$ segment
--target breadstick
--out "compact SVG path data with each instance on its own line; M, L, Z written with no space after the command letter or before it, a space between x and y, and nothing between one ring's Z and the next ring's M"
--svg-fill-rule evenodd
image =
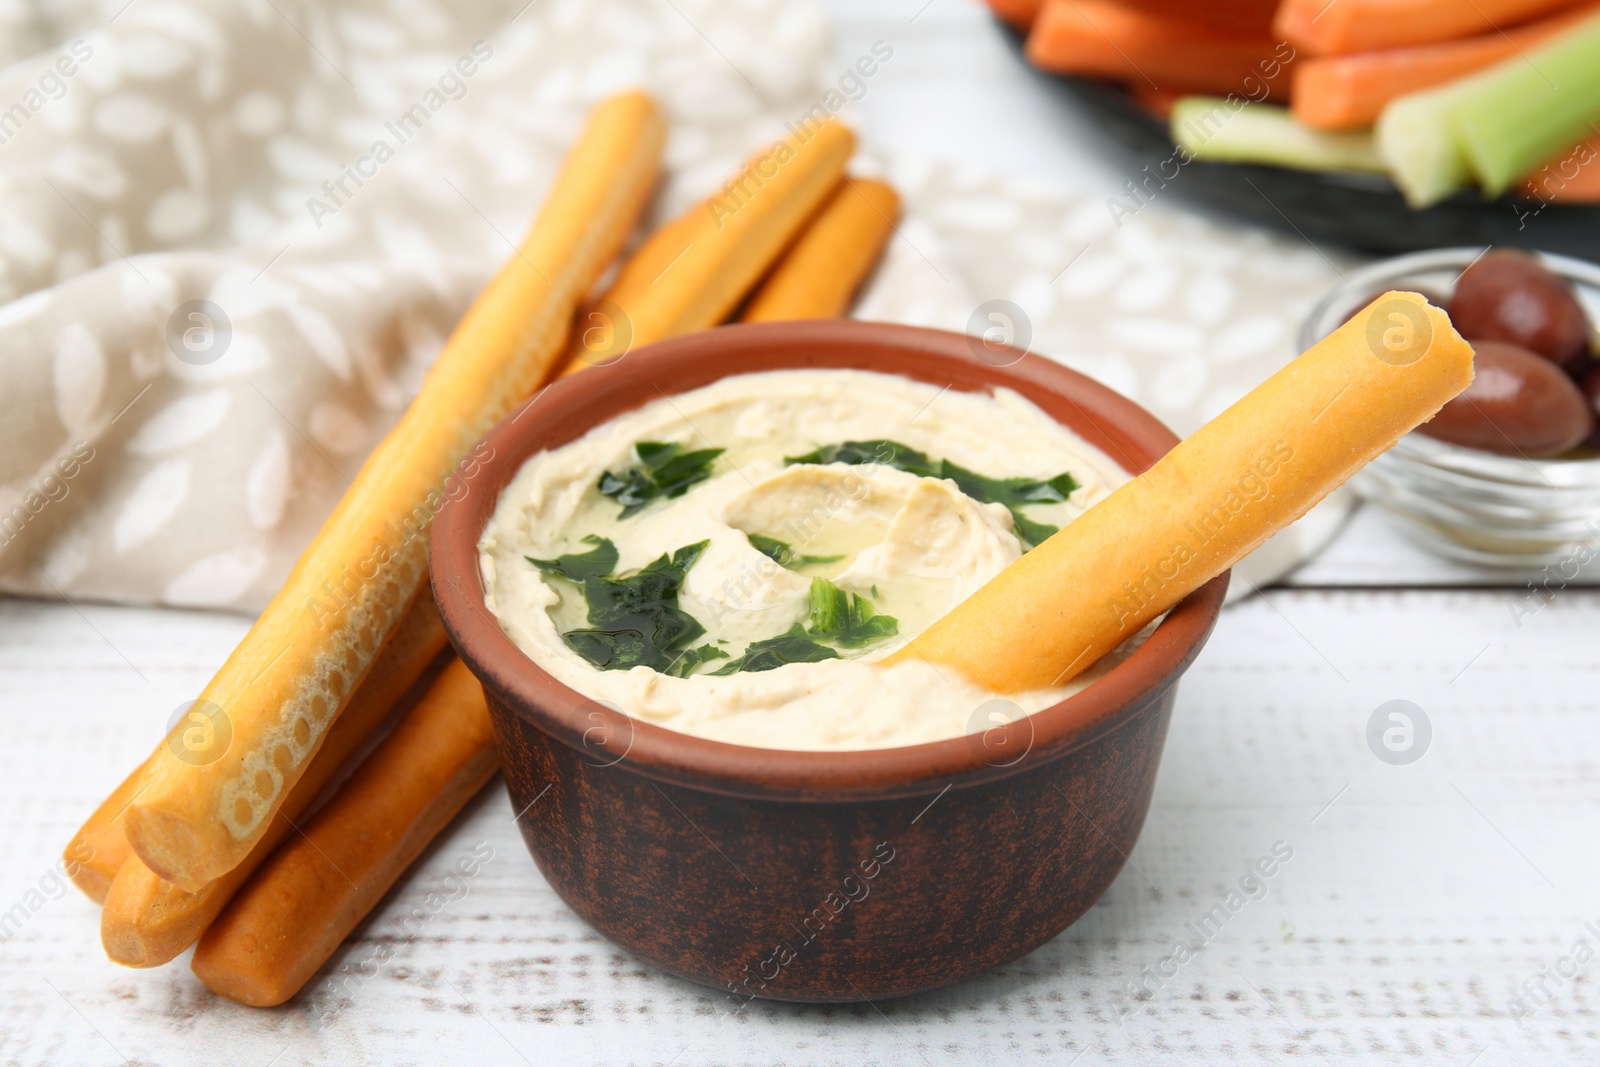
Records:
M1452 328L1445 314L1415 294L1390 291L1114 492L1014 563L884 663L917 656L958 669L980 685L1004 693L1060 685L1302 514L1401 436L1432 416L1472 381L1472 350Z
M563 377L589 366L607 366L624 356L634 343L630 324L609 301L609 289L606 294L584 304L576 315L569 343L571 361L562 372ZM691 211L666 222L650 234L625 260L622 269L653 279L674 264L689 242L697 220L696 213Z
M329 731L327 739L274 816L266 833L242 862L193 894L159 878L136 856L128 856L105 895L101 926L102 943L110 960L129 967L155 967L167 962L194 943L251 875L291 833L305 811L336 776L443 649L447 641L432 596L425 590L382 650L361 687Z
M435 836L491 777L498 766L488 713L480 685L461 661L453 661L409 714L299 835L280 848L203 935L191 963L195 974L215 993L250 1006L273 1006L296 994Z
M721 324L781 254L837 184L855 144L854 134L843 124L831 120L804 123L789 137L754 155L719 191L659 229L624 265L596 307L599 314L619 319L598 333L575 331L565 375L614 361L629 348ZM607 348L598 351L585 339L603 335Z
M654 185L664 133L662 119L651 98L635 91L598 104L568 156L522 246L483 291L456 328L405 415L373 453L284 586L201 695L226 714L233 736L226 757L198 767L159 751L150 769L150 784L123 820L131 847L156 874L193 893L240 863L266 832L276 806L299 779L423 578L431 516L476 468L467 449L544 379L561 356L577 303L621 246Z
M739 319L750 322L837 317L846 312L856 292L879 258L899 215L899 197L890 185L872 178L845 178L746 304Z
M75 884L96 903L104 904L114 878L132 854L120 819L133 800L143 789L153 754L125 778L82 825L63 852L64 866ZM444 634L431 595L419 596L380 653L370 675L351 699L351 707L375 700L387 707L405 690L444 645ZM173 730L181 730L186 724L180 723ZM171 735L162 744L171 744ZM144 866L135 858L136 867Z
M63 852L64 868L75 885L95 903L104 903L112 881L130 853L121 820L129 805L145 786L148 760L139 765L97 808L75 834Z

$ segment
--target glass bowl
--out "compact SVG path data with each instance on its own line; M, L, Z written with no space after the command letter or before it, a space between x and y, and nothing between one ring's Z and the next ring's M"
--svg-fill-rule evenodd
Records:
M1600 458L1524 459L1459 447L1413 432L1351 479L1350 484L1361 497L1382 509L1405 536L1429 551L1449 559L1489 567L1542 567L1600 547ZM1350 273L1344 282L1316 305L1302 326L1298 340L1302 351L1311 347L1377 294L1390 289L1419 290L1431 298L1448 298L1461 271L1484 252L1480 247L1438 249L1387 259ZM1600 322L1600 267L1569 257L1540 253L1542 263L1569 281L1592 322Z

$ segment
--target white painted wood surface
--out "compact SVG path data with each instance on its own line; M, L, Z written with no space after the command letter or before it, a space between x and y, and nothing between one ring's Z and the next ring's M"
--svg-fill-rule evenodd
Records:
M1152 1064L1302 1061L1503 1065L1600 1063L1593 963L1518 1026L1508 1000L1567 955L1589 920L1599 925L1600 719L1596 698L1600 593L1568 590L1517 628L1506 591L1278 591L1231 608L1182 689L1153 806L1130 866L1086 917L1040 951L992 975L943 992L875 1006L814 1008L756 1003L732 1018L726 998L654 971L592 933L550 891L521 846L499 781L465 814L300 1000L273 1011L247 1010L207 994L181 961L154 972L117 969L99 952L97 910L74 891L53 892L57 853L78 822L158 738L173 707L193 694L245 630L244 619L171 611L0 601L0 696L6 743L0 747L0 913L21 904L29 914L0 949L0 1063L210 1063L964 1063L1022 1061ZM1158 984L1152 977L1174 945L1279 840L1295 855L1204 949ZM375 977L360 974L380 942L398 937L392 921L441 887L447 867L484 840L495 852L482 873ZM1383 764L1367 746L1365 724L1377 705L1399 697L1422 706L1434 727L1428 753L1409 767ZM328 996L343 1008L324 1026L312 1022ZM1149 999L1125 1000L1126 982L1149 982Z
M1033 955L976 982L905 1001L836 1009L757 1004L734 1016L725 998L651 970L586 929L548 888L523 850L498 781L459 820L299 1001L273 1011L246 1010L207 994L181 961L154 972L119 970L99 952L97 909L58 882L58 852L79 821L159 737L172 710L202 685L247 627L240 617L0 600L0 916L13 916L0 949L0 1061L7 1064L706 1063L1327 1063L1600 1064L1594 983L1600 960L1561 978L1574 944L1600 922L1600 758L1600 592L1570 587L1530 614L1521 577L1455 570L1414 552L1363 511L1325 554L1266 595L1231 608L1183 686L1151 814L1130 866L1087 917ZM876 81L858 116L875 144L1113 190L1121 179L1075 147L1069 121L1014 62L985 16L957 0L831 0L845 54L880 37L896 43L894 75ZM359 977L374 948L397 935L391 921L441 885L447 867L481 841L495 852L466 897L447 907L378 974ZM1193 960L1164 965L1185 931L1280 840L1294 856ZM1416 702L1433 723L1428 753L1408 767L1380 762L1365 739L1372 710L1392 698ZM1518 1023L1510 999L1544 983L1534 1014ZM340 1010L323 1026L311 1016L330 994ZM1369 587L1494 585L1503 589L1374 589ZM1123 990L1143 979L1149 993L1130 1001Z

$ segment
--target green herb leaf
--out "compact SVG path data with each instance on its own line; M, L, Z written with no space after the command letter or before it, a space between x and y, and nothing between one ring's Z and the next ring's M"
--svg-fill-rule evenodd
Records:
M683 452L681 444L642 441L635 444L634 452L639 464L621 473L603 472L597 487L602 495L612 498L623 507L620 518L630 517L655 499L680 497L693 485L710 477L715 459L724 453L725 449L707 449Z
M941 463L939 476L954 480L963 493L981 502L1002 504L1010 511L1017 536L1032 548L1058 531L1059 527L1029 520L1018 510L1021 506L1034 503L1063 503L1079 485L1070 473L1064 473L1046 481L1023 478L992 479L945 460Z
M752 546L775 562L787 568L798 569L811 565L835 562L845 557L841 555L796 555L789 544L780 540L760 534L752 533L746 535Z
M729 659L729 653L711 644L705 644L684 650L665 672L672 677L686 678L695 672L701 665L716 659Z
M584 542L596 546L586 553L563 555L553 560L543 560L525 556L529 562L543 571L578 582L590 577L602 577L610 574L618 559L618 551L610 540L592 534L583 538Z
M640 468L633 468L619 475L604 471L599 481L598 488L602 495L612 498L623 507L620 518L626 518L634 514L659 496L659 486Z
M755 533L746 533L751 546L776 563L782 564L793 555L792 550L789 544L778 539Z
M562 635L563 641L587 661L601 670L627 669L640 664L652 665L656 659L655 652L641 631L614 631L586 629L570 631Z
M862 441L848 441L841 444L825 446L801 456L784 458L786 465L842 463L852 465L882 464L924 476L937 476L936 466L925 454L895 441L878 439Z
M1010 512L1013 521L1014 531L1027 549L1036 546L1058 532L1059 527L1049 524L1036 522L1027 518L1015 508L1010 508Z
M643 573L660 572L675 576L677 584L681 584L682 579L702 554L709 543L708 539L680 548L669 556L665 554L649 564L643 569Z
M737 673L769 671L790 663L808 663L840 658L837 651L812 639L798 622L789 631L776 637L752 642L747 648L744 655L711 673L719 677Z
M606 577L616 562L616 551L610 542L592 535L585 539L597 545L591 552L550 561L530 560L536 567L578 584L587 603L589 628L573 630L562 635L565 644L599 669L627 669L641 665L667 672L686 648L706 631L700 623L677 605L682 582L709 542L702 541L660 556L635 575L621 578Z
M1066 501L1079 484L1068 472L1046 481L1023 478L996 479L987 477L945 460L940 465L938 476L953 480L967 495L984 502L1000 503L1010 508L1032 503L1057 503Z
M811 637L825 639L844 648L857 648L895 636L898 632L897 620L889 616L876 614L870 600L841 589L824 578L813 578L810 591Z
M898 631L897 621L890 616L877 615L869 601L840 589L825 579L813 578L810 599L811 631L798 623L784 634L750 643L743 655L712 673L722 676L738 673L773 670L788 663L813 662L840 658L832 644L844 648L856 648L894 636Z
M1019 510L1023 505L1065 502L1080 485L1068 471L1046 480L1022 478L995 479L977 473L948 460L932 461L923 453L891 440L868 440L825 446L802 456L785 458L787 464L809 463L813 464L844 463L854 465L881 463L919 476L949 479L967 496L982 503L1000 503L1010 511L1017 535L1027 549L1035 546L1058 531L1058 527L1029 520Z

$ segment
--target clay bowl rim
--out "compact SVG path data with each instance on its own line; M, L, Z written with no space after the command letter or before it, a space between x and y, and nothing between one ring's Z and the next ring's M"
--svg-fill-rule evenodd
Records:
M531 454L572 441L594 426L659 397L685 392L736 373L808 367L877 370L966 391L1009 386L1049 411L1065 401L1070 414L1054 416L1132 473L1146 468L1179 441L1167 427L1133 401L1041 355L979 343L965 335L910 326L833 319L723 326L643 346L616 363L560 379L518 407L480 442L493 453L475 464L435 516L430 547L431 581L444 626L457 652L488 690L500 692L517 715L601 767L626 761L633 770L658 781L729 795L763 799L850 801L899 799L1002 779L1046 763L1093 742L1144 709L1188 667L1210 634L1221 609L1230 574L1214 577L1180 602L1139 649L1079 694L986 733L892 748L840 751L808 751L759 748L699 738L618 713L553 678L517 647L486 608L476 546L502 490Z

